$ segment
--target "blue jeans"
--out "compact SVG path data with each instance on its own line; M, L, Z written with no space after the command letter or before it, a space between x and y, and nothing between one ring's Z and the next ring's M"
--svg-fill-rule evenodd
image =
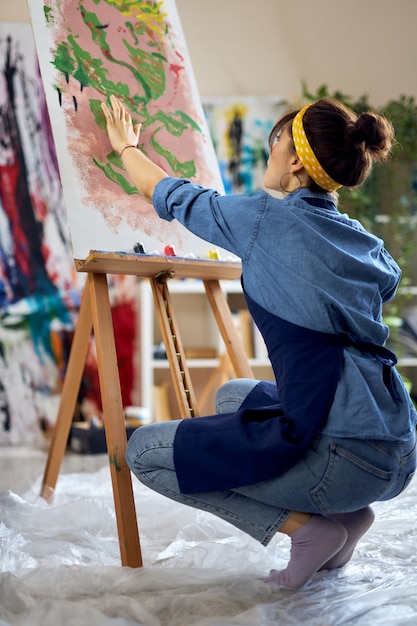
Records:
M130 468L140 481L152 489L172 499L195 508L210 512L234 525L266 546L293 510L324 515L358 510L376 501L392 499L402 492L411 480L416 467L416 443L414 434L407 442L340 438L317 435L304 457L285 473L271 480L228 491L193 494L180 494L173 459L173 444L179 420L142 426L134 432L128 443L126 458ZM236 411L258 380L237 379L227 383L218 391L215 408L218 413Z

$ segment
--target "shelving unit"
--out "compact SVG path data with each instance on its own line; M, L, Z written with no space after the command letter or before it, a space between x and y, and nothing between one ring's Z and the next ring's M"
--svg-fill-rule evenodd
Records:
M198 279L172 279L168 285L177 316L181 336L186 352L190 354L187 360L198 402L204 398L204 406L199 407L203 413L207 413L214 409L215 379L217 374L220 381L227 378L227 359L224 345L207 298L203 283ZM154 347L162 343L162 338L155 314L152 292L148 281L142 281L140 287L141 317L140 321L141 333L141 403L149 412L151 416L155 416L154 396L155 386L164 387L168 395L170 415L173 419L180 418L172 392L169 367L167 359L154 357ZM246 310L246 305L240 281L221 281L221 287L227 298L231 311ZM264 355L250 358L249 362L256 377L273 380L272 370L264 348ZM206 355L201 357L191 356L200 352ZM210 390L211 380L214 384Z
M187 362L190 370L197 399L208 396L201 409L203 413L209 413L214 407L214 395L223 377L223 381L228 372L220 371L225 362L225 348L208 301L202 281L198 279L171 279L169 288L174 303L183 342L187 353L195 354L199 351L212 352L212 355L198 358L189 355ZM140 285L141 384L141 403L153 417L155 413L154 400L155 386L164 388L168 395L167 399L170 416L175 419L180 417L172 390L169 367L167 358L154 358L154 347L162 343L162 338L155 314L152 292L148 281L142 281ZM227 298L231 311L246 310L246 304L239 281L222 281L221 286ZM266 354L261 355L254 345L255 353L254 358L249 358L249 362L257 378L273 380L272 368ZM417 356L400 356L398 363L400 371L415 383L417 370ZM215 378L216 370L219 375L217 383L211 390L206 389L210 380ZM417 296L417 286L406 288L414 300Z

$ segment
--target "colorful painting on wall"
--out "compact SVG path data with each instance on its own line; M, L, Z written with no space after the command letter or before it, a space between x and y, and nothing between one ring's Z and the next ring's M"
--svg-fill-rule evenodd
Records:
M270 132L282 113L284 106L280 99L273 97L249 97L204 98L203 105L220 168L224 188L226 193L246 193L250 194L262 188L262 184L269 152L268 138Z
M64 344L58 340L72 325L72 312L78 308L77 284L56 158L32 33L30 25L0 23L0 276L0 441L18 441L30 439L40 434L39 423L48 413L59 379L59 368L65 359Z
M43 440L44 432L56 419L61 387L78 310L85 275L76 274L55 149L36 53L31 25L0 23L0 419L0 443L19 443ZM136 375L132 354L136 330L136 302L129 277L114 277L111 291L115 330L122 381L122 393L126 406L134 401ZM96 413L101 411L94 346L92 342L80 393L80 406Z
M41 9L39 0L28 1L57 152L70 228L74 258L84 259L91 250L132 251L134 243L140 241L147 251L162 250L167 243L173 244L178 255L193 253L207 257L209 245L188 232L178 224L163 222L139 195L128 179L119 157L111 149L106 135L104 118L99 104L113 93L122 100L136 122L142 122L141 148L170 174L189 178L196 182L222 190L222 181L204 113L197 91L174 0L153 1L89 0L45 0Z

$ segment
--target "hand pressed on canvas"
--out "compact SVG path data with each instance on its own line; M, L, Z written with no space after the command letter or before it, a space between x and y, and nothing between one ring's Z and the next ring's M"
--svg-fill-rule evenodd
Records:
M131 117L123 105L113 94L110 98L111 104L111 109L103 102L101 106L106 119L107 131L110 142L114 150L120 155L129 174L132 180L139 191L148 202L152 202L152 197L155 186L161 179L167 176L165 172L144 155L137 147L139 142L141 124L133 126Z

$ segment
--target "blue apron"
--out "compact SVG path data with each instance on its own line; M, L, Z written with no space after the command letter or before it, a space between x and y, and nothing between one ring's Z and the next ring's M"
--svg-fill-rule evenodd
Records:
M232 489L275 478L291 468L303 456L317 432L323 427L333 401L341 370L344 346L352 346L376 359L382 364L383 380L395 400L399 401L392 377L392 367L397 361L395 355L385 348L362 340L346 332L334 334L320 332L298 326L273 315L261 307L245 294L249 310L265 341L277 383L262 381L249 393L238 411L184 420L179 424L174 441L174 463L181 493L194 493Z

